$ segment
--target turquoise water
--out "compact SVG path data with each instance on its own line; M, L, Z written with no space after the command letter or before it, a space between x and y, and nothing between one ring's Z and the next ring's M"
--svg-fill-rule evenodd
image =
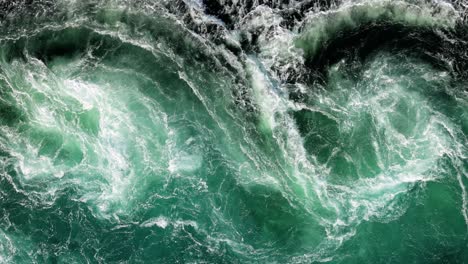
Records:
M225 3L226 10L234 10L230 22L208 12L209 1L64 1L4 4L0 32L0 263L468 263L468 160L467 28L463 6L455 3L412 1L345 1L326 6L301 7L301 2L289 1L279 4ZM302 14L290 22L284 10L296 10Z

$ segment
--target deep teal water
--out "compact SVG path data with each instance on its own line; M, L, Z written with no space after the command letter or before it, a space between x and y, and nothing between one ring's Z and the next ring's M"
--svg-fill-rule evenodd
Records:
M126 1L62 1L28 3L22 2L2 11L0 38L0 263L468 263L467 155L468 109L465 12L456 3L412 1L373 1L343 2L320 12L312 8L293 24L286 24L281 8L261 5L237 17L235 29L206 13L202 2ZM283 3L293 10L296 2Z

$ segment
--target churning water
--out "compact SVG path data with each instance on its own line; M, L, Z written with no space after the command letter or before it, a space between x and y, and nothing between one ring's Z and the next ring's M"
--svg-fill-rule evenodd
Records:
M468 263L468 3L463 1L419 0L272 1L252 0L8 0L0 2L0 263L438 263Z

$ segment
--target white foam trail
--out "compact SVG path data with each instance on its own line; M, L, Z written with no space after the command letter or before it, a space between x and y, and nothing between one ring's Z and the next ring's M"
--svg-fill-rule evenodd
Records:
M140 226L144 227L149 228L156 226L162 229L166 229L169 225L176 229L185 227L186 226L191 226L196 229L198 229L198 225L197 222L188 220L171 220L163 216L159 216L161 217L152 218L147 220L140 224Z

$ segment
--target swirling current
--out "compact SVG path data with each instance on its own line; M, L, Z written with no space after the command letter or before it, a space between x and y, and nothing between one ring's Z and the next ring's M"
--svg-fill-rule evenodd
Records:
M468 1L432 0L77 0L0 0L0 263L468 263Z

